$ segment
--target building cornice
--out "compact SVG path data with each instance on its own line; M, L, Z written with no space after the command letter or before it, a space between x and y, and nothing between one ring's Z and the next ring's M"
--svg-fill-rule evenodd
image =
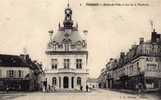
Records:
M46 51L46 54L57 55L71 55L76 54L80 55L80 54L84 55L84 54L88 55L88 51Z

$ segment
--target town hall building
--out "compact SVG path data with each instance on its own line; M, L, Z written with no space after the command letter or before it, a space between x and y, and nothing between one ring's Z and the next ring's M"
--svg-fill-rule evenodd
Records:
M46 53L45 51L47 58L47 65L45 70L46 78L48 86L53 86L57 89L55 90L76 90L80 89L80 86L82 86L84 91L87 84L86 81L87 81L88 71L87 67L88 57L87 45L86 40L78 30L78 24L75 24L72 19L72 10L69 6L69 3L67 7L64 11L65 13L65 19L64 17L63 25L58 24L58 30L54 35L53 37L52 35L49 37L51 37L47 46ZM49 32L52 34L54 32Z

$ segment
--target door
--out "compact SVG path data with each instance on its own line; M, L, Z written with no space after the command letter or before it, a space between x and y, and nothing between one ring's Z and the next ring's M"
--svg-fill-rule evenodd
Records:
M69 84L68 84L69 82L69 78L65 76L63 80L63 86L64 88L68 88Z

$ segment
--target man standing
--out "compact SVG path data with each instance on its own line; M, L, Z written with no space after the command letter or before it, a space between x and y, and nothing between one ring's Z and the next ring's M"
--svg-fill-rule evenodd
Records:
M80 90L82 91L83 90L83 86L81 84L80 86Z
M86 86L86 92L87 90L87 93L89 88L87 84Z

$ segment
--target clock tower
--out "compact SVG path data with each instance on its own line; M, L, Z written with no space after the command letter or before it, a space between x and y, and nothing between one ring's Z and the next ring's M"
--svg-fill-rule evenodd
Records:
M72 19L72 10L69 6L69 3L67 7L64 11L65 15L65 16L62 27L59 22L59 26L58 30L53 37L52 35L51 38L47 46L46 52L46 56L48 60L46 65L45 72L48 85L53 86L58 90L73 90L80 89L80 86L82 86L84 90L86 86L87 77L89 73L88 74L87 64L88 60L87 41L83 37L78 30L78 24L75 24L74 26L74 22Z

